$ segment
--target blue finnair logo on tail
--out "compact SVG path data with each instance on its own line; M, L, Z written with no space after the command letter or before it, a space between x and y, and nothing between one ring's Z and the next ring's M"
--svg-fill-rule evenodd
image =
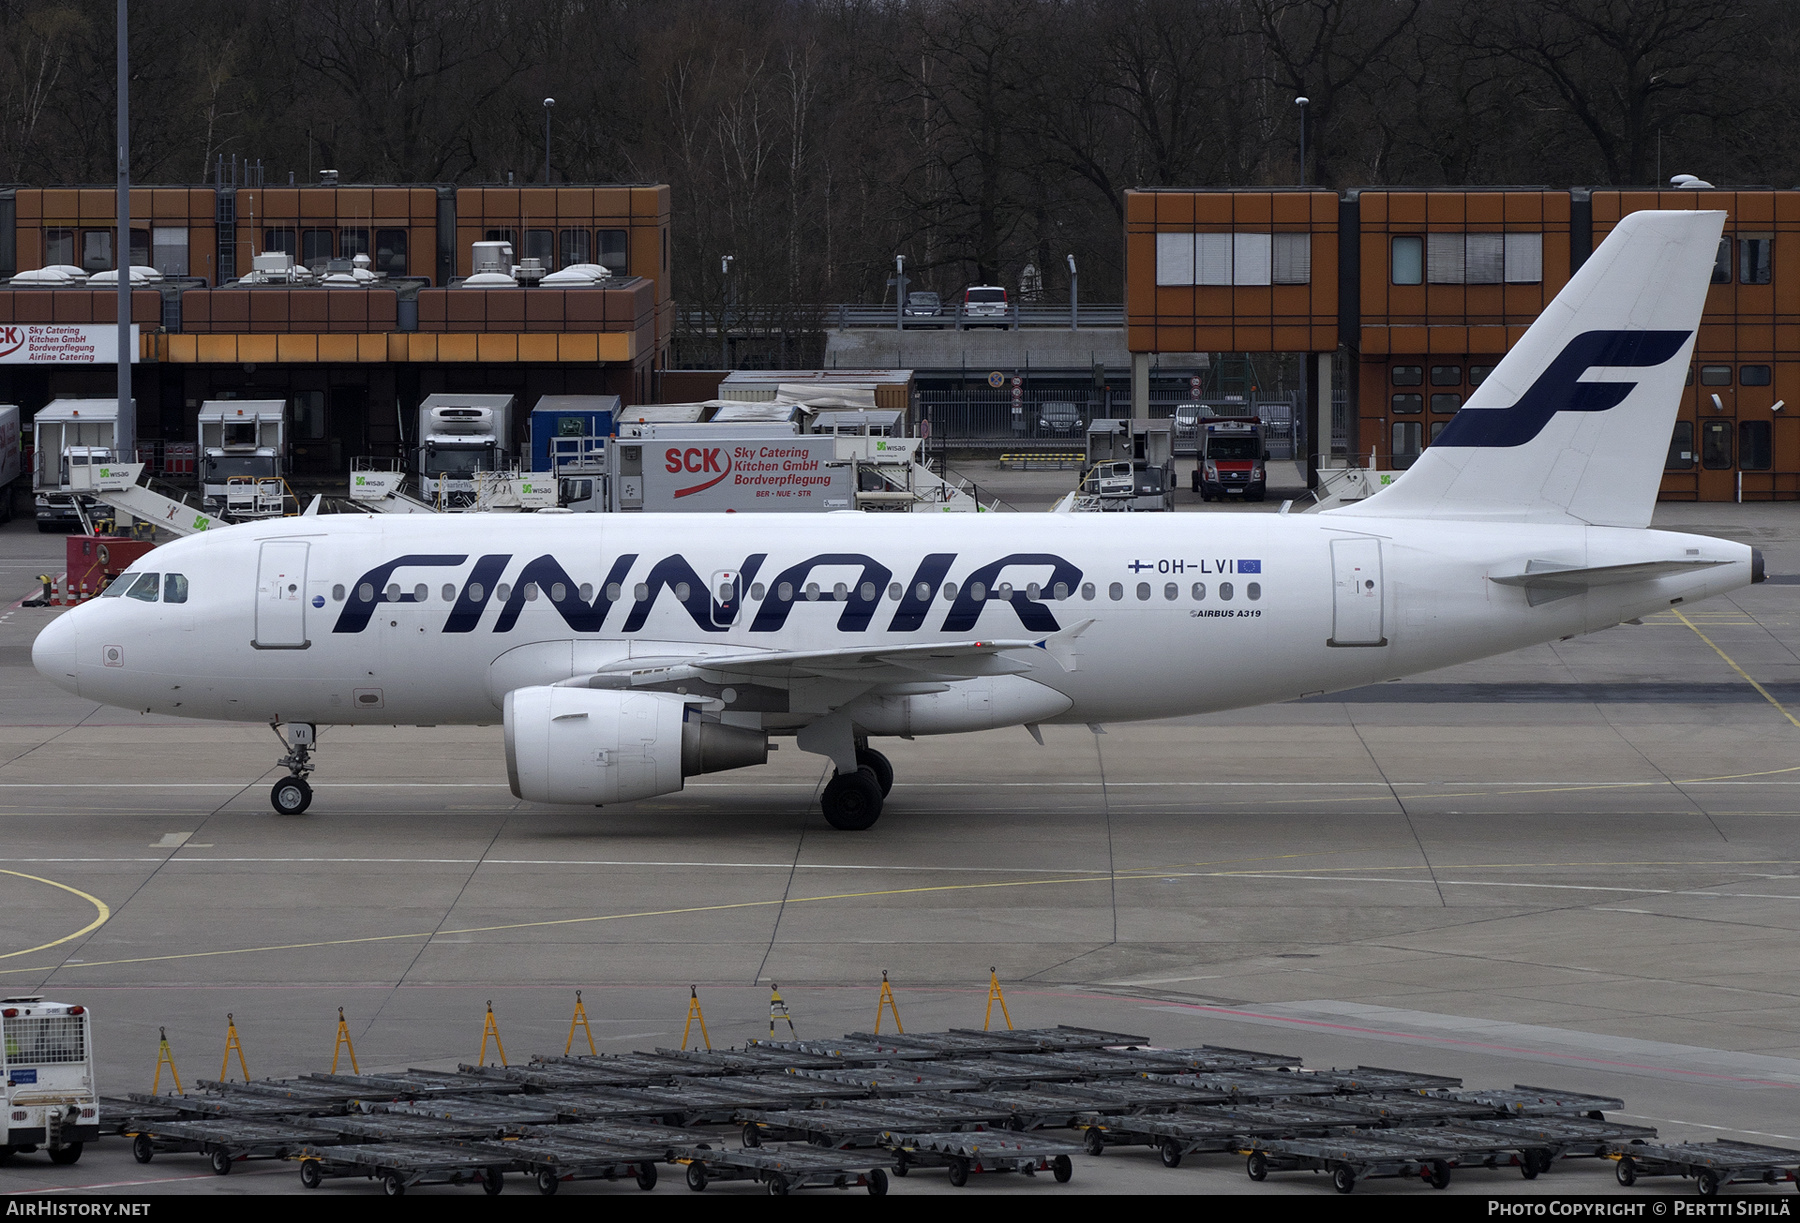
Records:
M1675 355L1691 335L1691 331L1642 330L1638 331L1590 331L1575 337L1512 407L1500 409L1463 410L1456 415L1432 445L1436 446L1504 448L1521 446L1533 440L1558 412L1603 412L1620 404L1638 384L1634 381L1580 381L1589 368L1648 368L1661 365Z

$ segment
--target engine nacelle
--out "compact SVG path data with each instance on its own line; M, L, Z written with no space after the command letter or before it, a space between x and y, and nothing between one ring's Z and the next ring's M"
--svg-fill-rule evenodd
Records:
M504 703L506 760L512 792L519 798L541 803L597 805L631 801L680 790L685 776L766 762L768 741L763 732L686 719L686 702L675 694L562 687L527 687L507 693Z

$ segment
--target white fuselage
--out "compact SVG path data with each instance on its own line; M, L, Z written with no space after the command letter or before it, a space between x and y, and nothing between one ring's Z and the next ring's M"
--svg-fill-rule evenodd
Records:
M186 602L97 599L46 627L33 656L41 672L82 697L143 711L240 722L426 724L497 723L507 691L585 676L623 661L989 639L1043 639L1091 620L1072 642L1072 667L1035 648L1012 651L1028 679L1068 698L1058 713L1037 704L1013 721L1107 722L1222 710L1356 687L1590 631L1749 584L1751 549L1715 538L1630 529L1315 515L686 515L574 516L475 514L408 518L300 517L209 532L157 548L133 570L186 576ZM1672 560L1719 562L1709 568L1592 589L1532 607L1524 590L1489 579L1523 573L1531 562L1573 568ZM776 732L797 729L847 697L817 677L738 723Z

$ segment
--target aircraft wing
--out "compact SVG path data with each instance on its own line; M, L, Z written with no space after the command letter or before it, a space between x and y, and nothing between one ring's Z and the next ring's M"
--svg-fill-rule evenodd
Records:
M732 654L710 654L679 662L656 660L649 666L625 661L574 682L588 687L638 687L659 686L691 679L711 683L758 683L778 686L809 679L835 679L870 685L894 683L945 682L982 676L1020 673L1032 669L1027 662L1005 656L1008 652L1043 647L1043 639L985 639L924 644L871 646L811 651L748 651Z

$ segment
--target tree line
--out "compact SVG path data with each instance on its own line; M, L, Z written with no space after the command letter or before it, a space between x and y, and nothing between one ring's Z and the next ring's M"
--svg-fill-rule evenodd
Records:
M1719 184L1790 184L1800 133L1800 5L1778 0L1136 0L387 0L188 0L131 7L132 177L139 183L205 183L221 157L261 163L271 185L336 169L344 182L542 183L546 97L551 97L549 172L552 182L657 181L673 186L675 294L686 304L714 312L727 293L720 256L728 255L738 309L883 299L897 253L916 287L952 293L969 283L1029 284L1032 268L1048 301L1067 297L1066 255L1076 256L1086 299L1122 298L1122 191L1137 186L1647 184L1686 171ZM114 5L106 0L0 0L0 178L28 185L110 182L113 174ZM1306 165L1300 163L1301 96L1305 96Z

